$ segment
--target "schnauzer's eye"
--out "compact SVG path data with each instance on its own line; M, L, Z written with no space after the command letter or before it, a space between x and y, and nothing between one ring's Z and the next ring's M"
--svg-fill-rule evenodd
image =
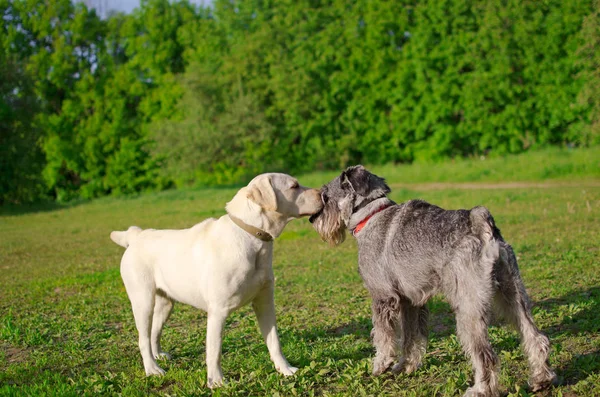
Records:
M321 196L323 202L325 205L328 201L328 196L324 193L322 193Z

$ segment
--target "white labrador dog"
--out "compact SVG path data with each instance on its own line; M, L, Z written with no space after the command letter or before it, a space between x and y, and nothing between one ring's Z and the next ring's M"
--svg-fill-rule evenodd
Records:
M298 368L291 367L282 353L276 327L274 300L274 279L272 267L273 239L279 236L288 222L295 218L314 214L321 209L322 203L319 191L301 186L295 178L284 174L271 173L258 175L246 187L242 188L226 206L227 214L217 219L208 219L186 230L143 230L134 226L125 231L113 231L110 236L115 243L127 248L121 260L121 273L132 307L139 338L139 345L146 375L162 375L165 371L159 367L155 358L170 356L159 347L162 329L172 310L174 301L182 302L206 311L208 315L207 324L206 357L208 377L207 384L211 388L223 384L223 377L220 362L223 328L229 313L251 302L272 360L277 370L286 376L294 374Z

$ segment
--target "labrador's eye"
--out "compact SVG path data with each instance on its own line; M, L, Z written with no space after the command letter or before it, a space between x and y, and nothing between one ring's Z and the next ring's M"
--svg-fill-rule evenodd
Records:
M294 183L291 187L291 189L295 189L299 188L299 185L297 181L296 183Z

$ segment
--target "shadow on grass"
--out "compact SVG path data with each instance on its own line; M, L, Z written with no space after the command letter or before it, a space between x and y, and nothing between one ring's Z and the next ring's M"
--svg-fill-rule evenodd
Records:
M536 302L536 306L548 312L558 312L561 306L584 305L585 309L581 310L572 316L568 317L558 324L541 329L552 341L562 335L597 334L600 329L600 287L593 287L588 289L575 291L560 297L552 298ZM600 372L600 350L591 346L587 347L583 346L583 353L575 355L569 363L554 367L561 379L560 384L565 386L574 385L585 379L591 374ZM299 337L312 341L323 338L328 339L340 338L346 335L354 335L361 339L369 339L372 326L371 319L367 317L358 317L352 321L327 329L312 328L307 330ZM456 332L454 321L454 316L449 305L445 302L440 300L434 300L430 306L430 340L434 338L444 338ZM520 349L520 338L516 332L512 332L494 343L495 351ZM338 359L350 358L359 360L373 355L373 349L364 348L348 352L332 352L331 358ZM505 322L494 322L495 325L506 327Z
M42 202L31 204L14 205L14 204L0 206L0 217L9 216L18 216L30 214L56 211L75 207L90 201L87 200L78 200L67 203L49 202Z
M547 311L554 311L558 306L583 305L588 305L585 309L570 317L566 317L562 323L549 327L543 331L551 337L566 334L576 334L582 332L600 332L600 286L594 287L584 290L575 291L561 297L555 298L551 298L537 302L536 305Z
M94 201L107 200L133 200L150 196L155 196L163 200L177 200L200 191L206 191L237 190L245 186L245 183L236 183L234 184L228 184L213 186L199 186L180 188L181 189L173 188L166 189L159 191L147 191L118 196L112 195L100 197L92 200L80 198L61 203L54 201L41 201L29 204L10 204L0 205L0 217L7 216L18 216L37 213L49 212L71 208Z
M370 317L361 316L356 318L349 322L330 328L323 328L315 327L307 329L299 334L297 338L312 342L322 339L330 340L334 340L348 335L352 335L359 339L371 341L372 321ZM430 331L429 338L443 338L455 333L454 317L450 305L440 299L434 299L429 306L431 312L430 316L429 327ZM372 357L375 349L371 346L367 348L361 348L350 351L344 349L328 352L330 355L326 358L360 360L368 357Z
M585 305L585 309L578 312L572 316L566 316L564 320L560 323L547 328L542 331L552 339L557 338L562 335L597 334L600 330L600 287L593 287L588 289L578 290L557 298L552 298L537 302L537 305L547 311L557 311L559 306L572 306ZM556 368L559 377L562 378L561 384L566 386L570 385L574 385L587 378L590 374L600 372L600 350L596 348L587 350L584 346L584 351L580 354L574 354L573 359L568 363Z
M570 386L578 384L581 381L586 379L589 375L600 372L600 350L596 350L589 353L576 355L571 362L566 365L556 368L557 372L562 379L561 385Z

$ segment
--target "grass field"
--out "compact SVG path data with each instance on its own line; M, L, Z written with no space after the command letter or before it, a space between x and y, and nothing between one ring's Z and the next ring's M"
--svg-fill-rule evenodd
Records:
M370 302L356 269L356 245L352 238L333 250L321 241L305 218L291 223L275 245L276 304L279 330L284 352L290 362L301 370L287 379L275 372L249 306L229 317L223 347L223 369L228 385L212 393L207 387L204 348L206 317L203 312L181 304L177 306L163 333L163 346L174 358L161 364L168 372L163 378L144 376L131 309L118 270L123 250L108 239L110 231L134 225L158 228L186 228L208 217L224 215L224 206L237 189L175 190L123 199L110 198L64 206L11 207L0 211L0 395L178 395L293 396L297 395L382 396L460 396L472 381L472 371L456 339L454 321L448 305L439 297L430 302L430 343L423 367L411 375L371 377ZM483 203L491 210L503 234L516 251L524 281L535 304L534 317L539 327L550 337L553 348L550 360L562 383L541 396L600 396L600 149L570 151L558 150L500 159L472 160L445 164L404 167L385 166L372 169L389 179L396 202L419 197L447 208L469 208ZM527 364L514 331L494 325L489 333L501 361L501 390L511 396L526 396ZM318 186L337 173L318 173L299 178L303 184Z

